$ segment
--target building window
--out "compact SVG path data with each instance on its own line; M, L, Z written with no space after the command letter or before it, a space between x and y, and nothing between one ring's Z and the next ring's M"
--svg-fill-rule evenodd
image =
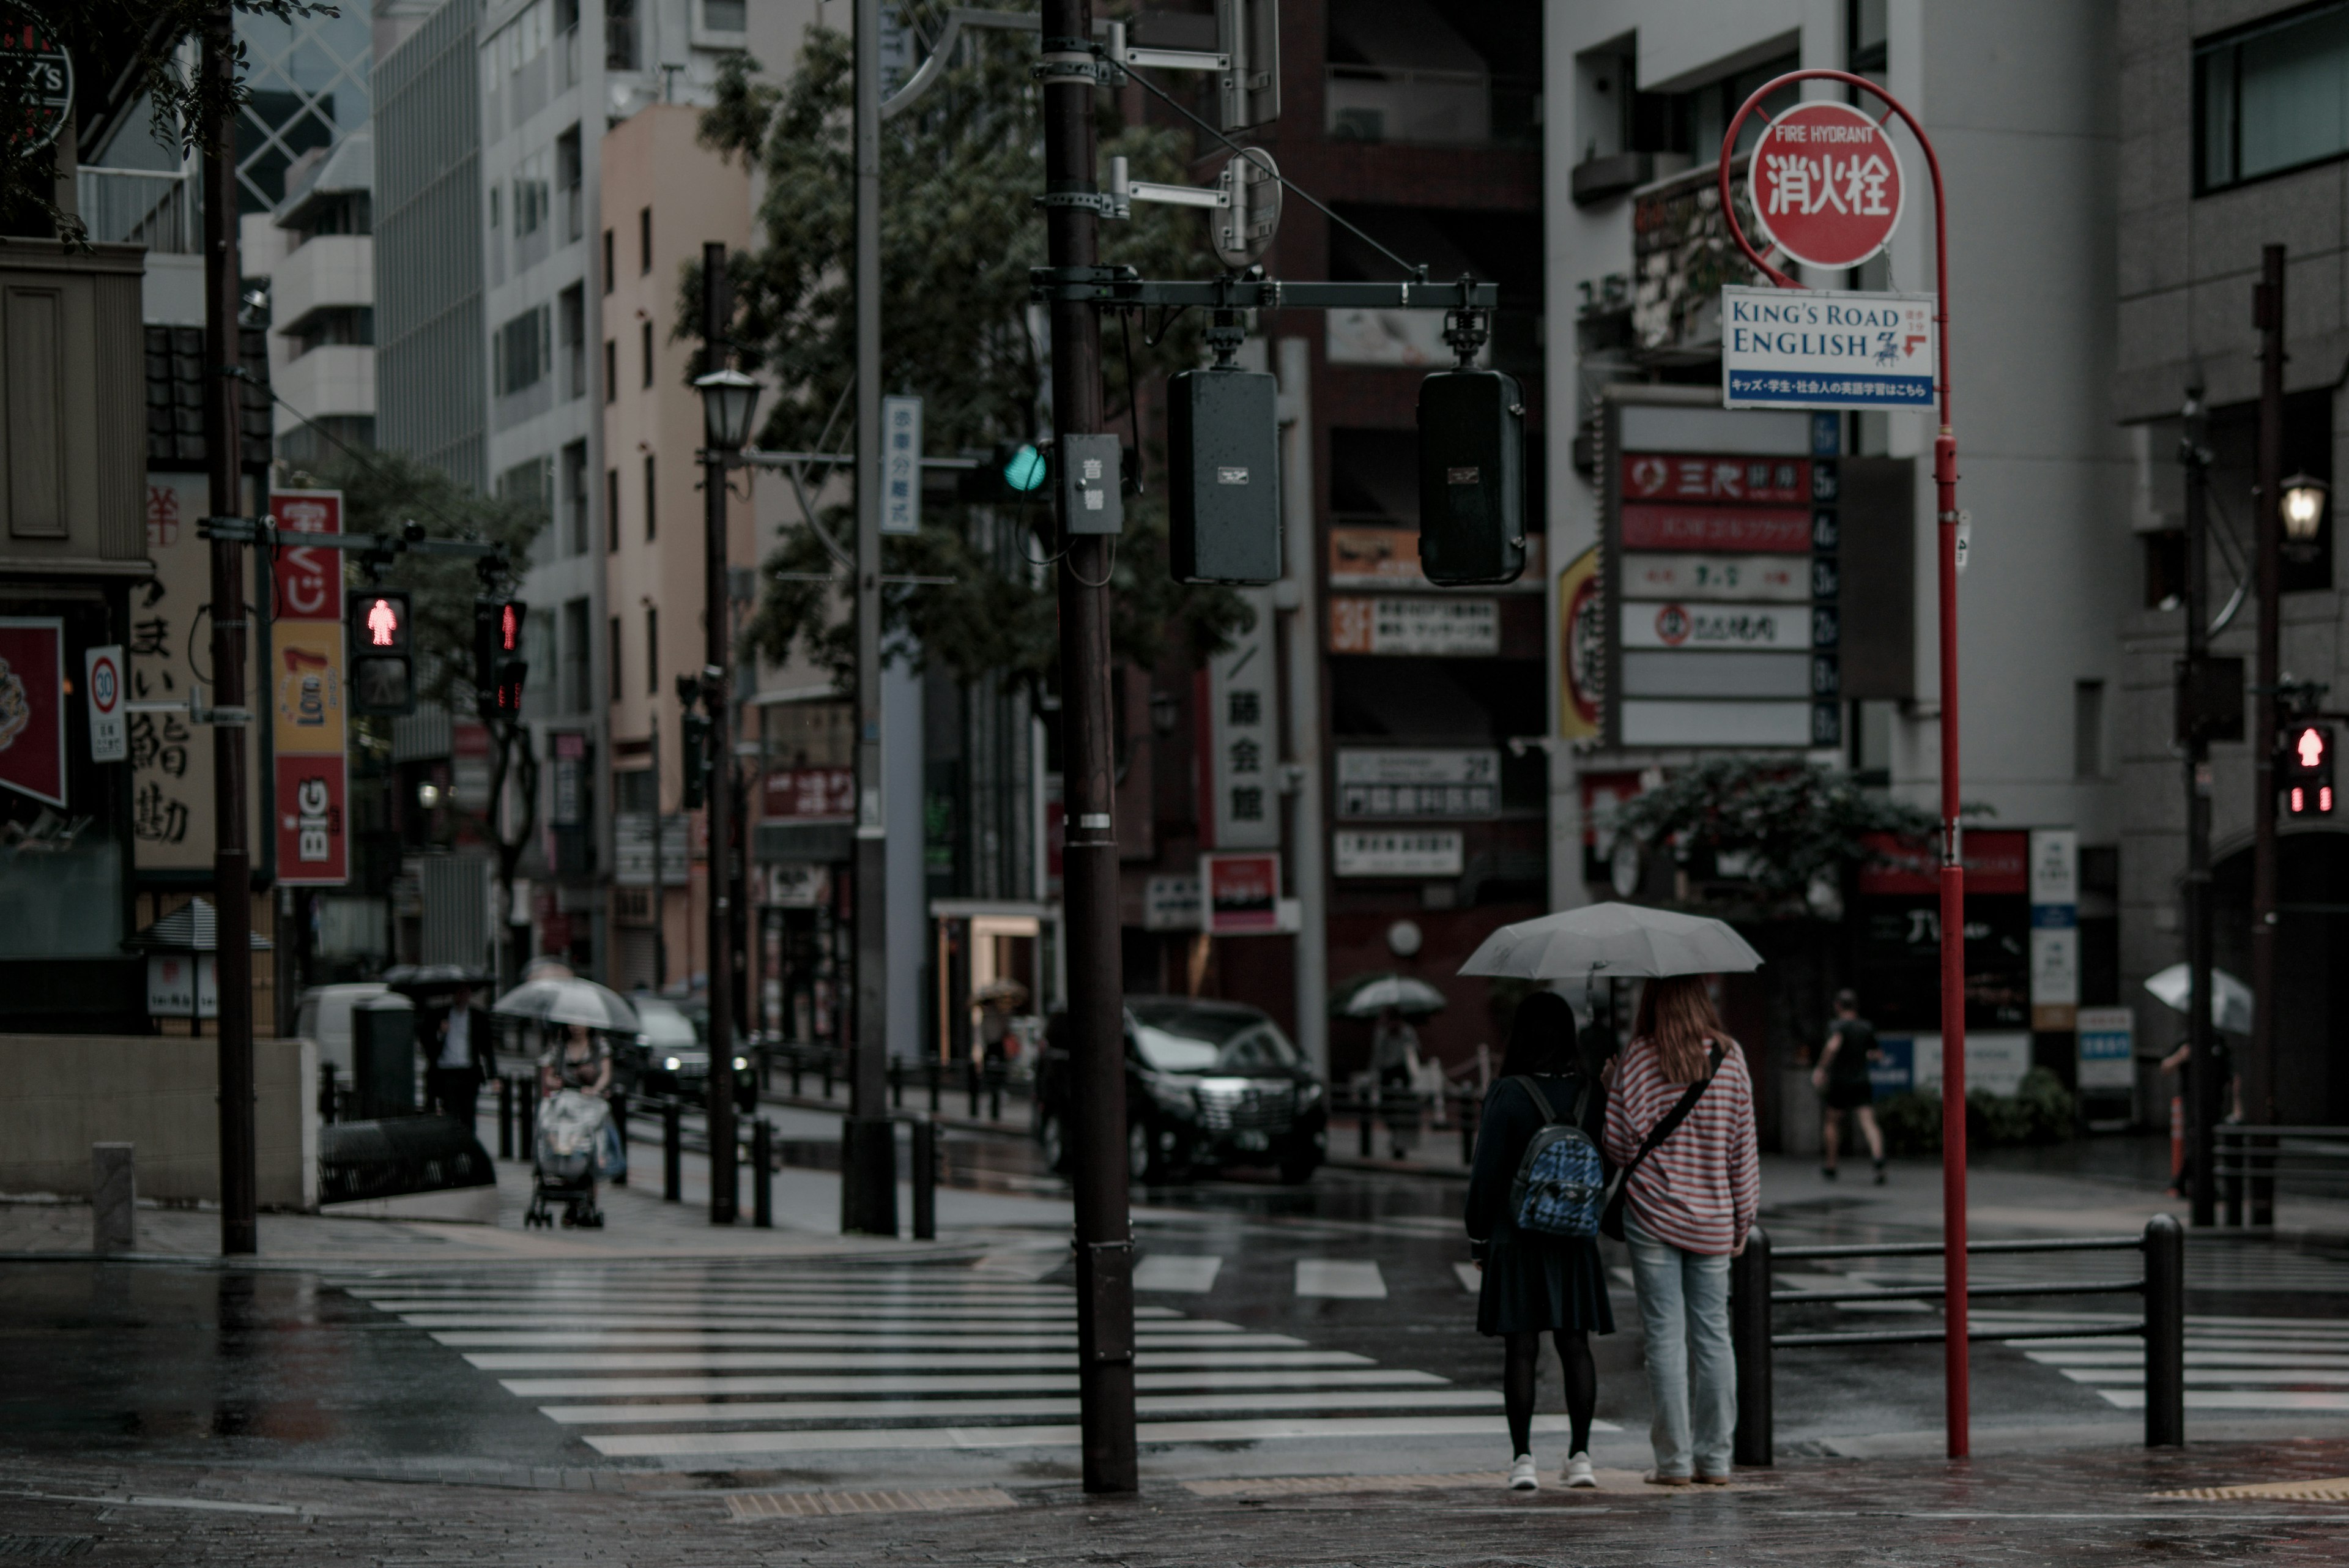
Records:
M318 348L329 346L372 346L374 342L374 314L372 306L335 306L314 309L285 332L292 344L293 357L297 358Z
M739 33L745 31L747 25L747 0L703 0L702 7L704 26L706 31Z
M550 306L540 306L515 316L502 325L493 339L492 382L501 395L510 395L528 389L545 376L552 363L552 310Z
M1889 0L1847 0L1846 34L1846 69L1883 85L1889 78Z
M609 700L616 703L623 696L622 680L623 659L623 620L617 616L610 618L608 629L609 640L607 649Z
M655 539L657 532L657 508L656 460L654 455L648 453L643 459L643 472L645 523L644 536L647 544Z
M2186 535L2183 530L2172 529L2138 534L2142 547L2144 608L2170 610L2182 601L2187 584Z
M499 476L496 488L500 499L524 510L543 522L548 515L553 496L554 458L550 455L530 459L504 470ZM534 550L532 555L540 560L547 557ZM559 548L559 538L548 543Z
M653 267L652 210L648 204L640 211L639 223L640 275L648 275Z
M517 164L513 185L514 230L517 240L533 234L547 225L551 193L548 154L543 150L524 158Z
M2080 780L2095 780L2105 777L2104 734L2105 682L2098 679L2075 681L2074 725L2075 777Z
M558 299L558 338L564 368L565 397L570 400L584 397L587 391L584 337L586 325L584 285L575 284L563 290Z
M2199 45L2195 55L2196 189L2204 193L2342 157L2349 151L2349 4L2332 4L2231 33Z
M584 555L589 551L591 533L587 485L588 450L585 441L571 442L563 449L561 469L561 497L570 555Z
M613 292L615 279L615 232L608 228L603 232L602 264L602 291L607 296Z
M658 622L657 607L648 606L644 609L645 621L647 691L649 695L657 696L659 689L658 649Z
M560 209L559 215L564 244L579 241L584 233L583 164L581 129L575 125L559 135L555 146L555 183Z
M607 532L607 553L616 553L620 545L620 524L619 521L621 483L619 471L616 468L606 470L605 500Z
M641 324L642 373L642 387L649 389L655 385L656 370L656 349L654 324L648 320Z
M617 372L616 340L607 340L604 347L604 376L607 404L616 402Z
M638 26L636 0L607 0L605 11L606 70L633 72L638 68Z

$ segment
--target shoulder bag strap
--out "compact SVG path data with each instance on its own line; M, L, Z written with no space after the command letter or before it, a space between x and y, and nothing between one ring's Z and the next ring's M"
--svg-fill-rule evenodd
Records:
M1557 1118L1547 1099L1531 1077L1519 1075L1504 1081L1518 1084L1531 1098L1542 1118L1545 1126L1556 1122Z
M1681 1098L1650 1132L1631 1162L1624 1168L1623 1179L1627 1185L1630 1175L1672 1133L1690 1113L1717 1074L1725 1053L1717 1043L1712 1052L1707 1075L1688 1087Z

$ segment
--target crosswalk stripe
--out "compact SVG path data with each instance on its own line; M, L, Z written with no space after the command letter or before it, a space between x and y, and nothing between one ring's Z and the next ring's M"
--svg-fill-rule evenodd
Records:
M541 1319L550 1311L602 1314L689 1312L709 1317L818 1316L852 1315L862 1319L879 1314L905 1319L1040 1321L1075 1318L1074 1306L1065 1302L1028 1305L963 1307L907 1303L884 1298L812 1303L791 1302L762 1303L712 1303L688 1295L603 1302L549 1302L519 1297L437 1301L394 1299L368 1303L377 1310L402 1314L444 1313L528 1314ZM1137 1305L1137 1320L1171 1319L1183 1315L1172 1307Z
M1041 1333L1074 1334L1073 1314L1045 1319L914 1319L875 1314L861 1317L804 1317L781 1314L737 1317L692 1314L594 1314L583 1319L568 1318L583 1331L689 1329L729 1334L761 1331L811 1333L894 1332L937 1334ZM543 1329L550 1321L545 1314L401 1314L402 1323L422 1329ZM1137 1332L1202 1336L1242 1332L1238 1325L1225 1321L1138 1319Z
M2288 1351L2206 1351L2189 1347L2184 1355L2187 1366L2286 1367L2349 1367L2349 1357ZM2125 1350L2100 1348L2060 1349L2030 1348L2025 1351L2032 1360L2053 1366L2141 1366L2145 1355L2141 1346ZM2099 1342L2080 1342L2094 1346ZM2023 1342L2035 1347L2038 1342Z
M1000 1351L956 1353L878 1351L849 1356L837 1352L747 1351L743 1352L468 1352L463 1359L483 1371L579 1371L601 1368L620 1371L838 1369L847 1366L899 1370L926 1367L985 1369L1062 1368L1071 1363L1068 1350L1032 1352ZM1371 1358L1350 1352L1317 1350L1275 1351L1226 1350L1210 1353L1181 1351L1150 1353L1147 1362L1154 1366L1330 1366L1371 1365Z
M2188 1388L2183 1395L2184 1407L2190 1410L2220 1410L2283 1412L2349 1412L2349 1390L2341 1393ZM2142 1389L2100 1389L2096 1391L2112 1405L2123 1409L2143 1409L2147 1396Z
M2233 1367L2198 1367L2189 1365L2183 1372L2184 1385L2209 1386L2265 1385L2349 1387L2349 1368L2280 1367L2265 1370ZM2147 1379L2144 1368L2140 1366L2064 1367L2064 1376L2082 1384L2142 1386Z
M1295 1290L1298 1296L1339 1299L1383 1299L1389 1294L1376 1261L1304 1259L1295 1262Z
M662 1377L564 1377L502 1379L502 1386L518 1397L709 1397L728 1395L921 1394L1054 1393L1077 1389L1080 1381L1072 1370L1051 1373L809 1376L727 1375ZM1257 1368L1236 1371L1209 1369L1137 1372L1135 1382L1140 1389L1345 1387L1443 1385L1446 1378L1410 1368L1342 1368L1303 1370Z
M1137 1290L1195 1293L1211 1292L1223 1262L1219 1256L1164 1253L1154 1251L1144 1256L1134 1271L1133 1287Z
M2349 1325L2332 1319L2188 1315L2184 1338L2184 1403L2189 1409L2291 1412L2349 1412ZM2146 1400L2146 1352L2142 1341L2078 1335L2080 1328L2136 1322L2123 1314L1992 1313L1974 1315L1982 1326L2033 1335L2007 1342L2036 1365L2045 1366L2120 1409L2143 1409Z
M1071 1397L972 1400L950 1398L877 1399L786 1402L635 1404L541 1407L542 1414L563 1425L864 1419L902 1419L933 1416L1078 1416L1081 1402ZM1495 1390L1457 1388L1435 1391L1154 1395L1137 1397L1136 1408L1142 1414L1436 1408L1500 1408L1503 1397Z
M569 1330L433 1332L433 1340L450 1348L608 1347L625 1344L653 1347L711 1346L799 1349L826 1347L853 1351L869 1347L914 1348L940 1344L956 1350L1063 1347L1073 1350L1079 1342L1075 1333L837 1333L749 1332L715 1334L704 1332ZM1227 1333L1208 1334L1137 1334L1142 1352L1162 1347L1301 1346L1306 1343L1292 1336L1270 1334Z
M1453 1266L1456 1279L1466 1292L1473 1294L1481 1294L1482 1285L1482 1271L1475 1263L1468 1262L1455 1262Z
M584 1440L608 1457L657 1457L864 1449L1002 1449L1078 1446L1082 1437L1077 1425L995 1427L941 1427L788 1431L588 1435ZM1506 1438L1507 1423L1499 1417L1357 1417L1137 1422L1137 1440L1143 1443L1218 1443L1305 1438L1469 1437ZM1532 1419L1535 1433L1556 1434L1571 1430L1566 1416L1537 1416ZM1593 1422L1594 1430L1620 1430L1610 1423Z

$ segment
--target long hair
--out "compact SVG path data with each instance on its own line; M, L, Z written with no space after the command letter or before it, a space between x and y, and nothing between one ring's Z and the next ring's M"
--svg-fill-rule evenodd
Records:
M1689 1084L1707 1075L1708 1040L1727 1044L1727 1034L1714 1009L1702 976L1677 976L1649 980L1644 985L1635 1023L1634 1036L1649 1039L1658 1053L1660 1070L1667 1083Z
M1516 1010L1501 1067L1502 1076L1537 1075L1564 1075L1574 1072L1579 1060L1576 1050L1577 1023L1570 1005L1555 992L1538 992L1526 997Z

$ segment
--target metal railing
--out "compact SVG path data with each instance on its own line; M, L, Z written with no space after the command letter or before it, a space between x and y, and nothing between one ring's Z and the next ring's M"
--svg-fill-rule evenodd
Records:
M201 202L196 180L189 172L117 169L84 165L78 170L77 196L80 214L93 242L143 244L152 254L201 254Z
M1774 1462L1773 1355L1777 1348L1826 1348L1947 1343L1947 1328L1775 1333L1775 1314L1781 1306L1941 1300L1947 1293L1943 1285L1885 1286L1859 1283L1847 1290L1775 1290L1772 1278L1776 1262L1885 1257L1941 1257L1945 1249L1938 1242L1791 1247L1774 1252L1767 1234L1757 1226L1731 1266L1731 1314L1737 1380L1737 1418L1733 1454L1738 1465L1768 1466ZM2110 1251L2139 1251L2144 1259L2138 1278L2023 1284L1968 1285L1965 1296L1971 1301L2128 1293L2141 1296L2144 1314L2135 1323L2059 1327L1968 1328L1969 1342L2140 1336L2145 1344L2145 1443L2151 1448L2184 1444L2184 1231L2170 1215L2156 1215L2140 1236L1968 1242L1967 1256Z
M2219 1182L2224 1225L2234 1228L2245 1225L2247 1193L2249 1200L2249 1224L2254 1227L2271 1227L2276 1187L2279 1179L2328 1192L2349 1189L2349 1128L2335 1127L2224 1125L2214 1127L2214 1175Z

